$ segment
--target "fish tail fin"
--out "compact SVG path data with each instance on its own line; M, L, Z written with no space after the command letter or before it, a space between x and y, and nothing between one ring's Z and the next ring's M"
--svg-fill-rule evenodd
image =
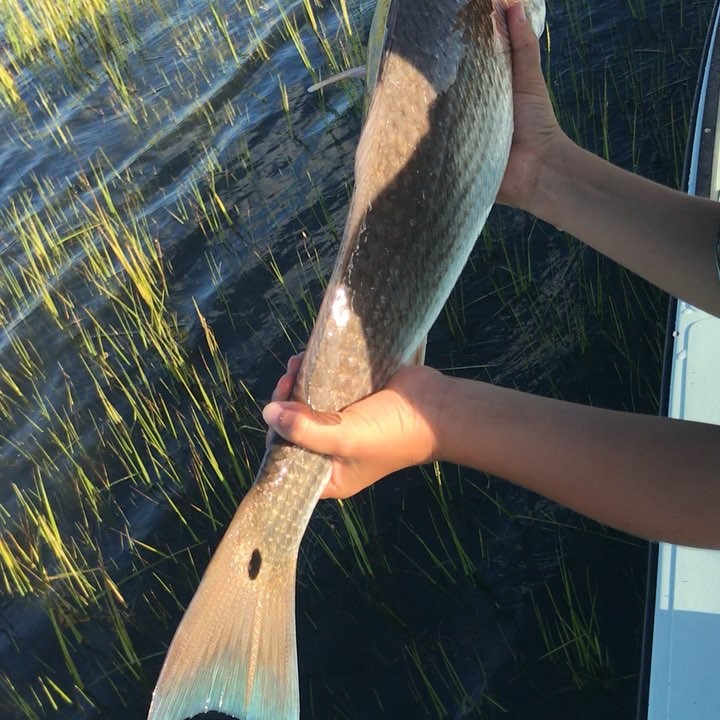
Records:
M254 487L241 505L214 556L174 636L153 695L147 720L183 720L204 712L217 711L242 720L296 720L299 716L299 698L294 611L296 557L280 561L267 556L261 544L253 542L255 508L253 502L247 503L253 493Z

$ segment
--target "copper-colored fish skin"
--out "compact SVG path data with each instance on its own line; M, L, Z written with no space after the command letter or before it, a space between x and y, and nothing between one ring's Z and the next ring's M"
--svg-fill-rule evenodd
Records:
M321 411L337 411L380 388L420 346L451 290L488 215L504 173L512 136L512 71L504 9L510 0L391 0L381 62L356 156L354 193L339 254L292 395ZM301 538L331 470L330 460L276 438L268 448L255 483L242 502L182 622L167 657L151 707L150 720L183 720L182 712L215 709L248 720L293 720L299 713L294 637L294 609L287 600ZM525 0L537 32L544 16L544 0ZM243 612L252 617L250 638L234 637L241 632ZM212 619L222 592L222 620ZM264 688L273 688L283 699L268 696ZM275 615L262 617L264 605Z

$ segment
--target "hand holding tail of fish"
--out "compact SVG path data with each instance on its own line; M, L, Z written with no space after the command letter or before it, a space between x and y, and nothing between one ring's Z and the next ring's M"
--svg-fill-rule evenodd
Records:
M321 498L344 498L354 495L380 479L406 467L428 463L439 456L438 439L436 431L442 411L442 394L437 392L442 375L430 367L412 365L401 368L383 389L355 403L341 413L321 414L302 403L286 402L299 367L299 356L294 356L288 364L288 371L280 378L271 403L264 410L264 418L275 431L295 443L334 457L332 474L322 493Z

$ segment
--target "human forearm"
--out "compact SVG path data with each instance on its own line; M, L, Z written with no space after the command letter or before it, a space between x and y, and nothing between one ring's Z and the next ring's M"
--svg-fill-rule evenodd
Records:
M403 368L385 389L353 405L341 413L323 417L300 403L274 402L264 409L265 418L274 430L289 440L334 458L333 476L324 496L346 498L399 468L439 459L483 470L525 487L606 524L635 535L685 544L720 548L720 427L645 415L633 415L550 399L478 382L449 377L426 367ZM285 385L290 385L294 372L291 368Z
M680 297L716 315L720 315L720 290L714 258L714 250L720 224L720 203L688 196L618 168L577 146L564 135L558 135L538 166L532 193L528 194L524 209L564 230L670 293Z
M513 50L513 87L515 127L512 150L497 201L530 212L564 230L662 288L716 315L720 315L720 290L714 256L714 247L720 224L720 203L698 199L662 186L620 169L581 149L562 132L557 122L541 70L538 42L527 22L522 21L519 2L508 9L508 22Z
M440 410L429 412L438 437L436 456L459 464L479 468L549 497L599 521L636 535L694 545L720 547L720 484L717 470L720 466L720 427L617 412L563 402L484 384L443 377L433 386L434 399L426 401Z

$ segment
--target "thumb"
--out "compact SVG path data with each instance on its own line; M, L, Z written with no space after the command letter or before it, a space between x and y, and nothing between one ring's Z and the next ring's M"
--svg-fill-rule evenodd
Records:
M535 80L540 66L540 52L538 39L525 13L524 0L518 0L507 9L507 19L512 49L513 73L515 77L515 84L520 85Z
M263 410L263 418L270 428L288 441L318 453L328 455L340 454L342 444L341 417L338 413L332 413L317 411L302 403L287 401L280 402L275 401L268 404Z

